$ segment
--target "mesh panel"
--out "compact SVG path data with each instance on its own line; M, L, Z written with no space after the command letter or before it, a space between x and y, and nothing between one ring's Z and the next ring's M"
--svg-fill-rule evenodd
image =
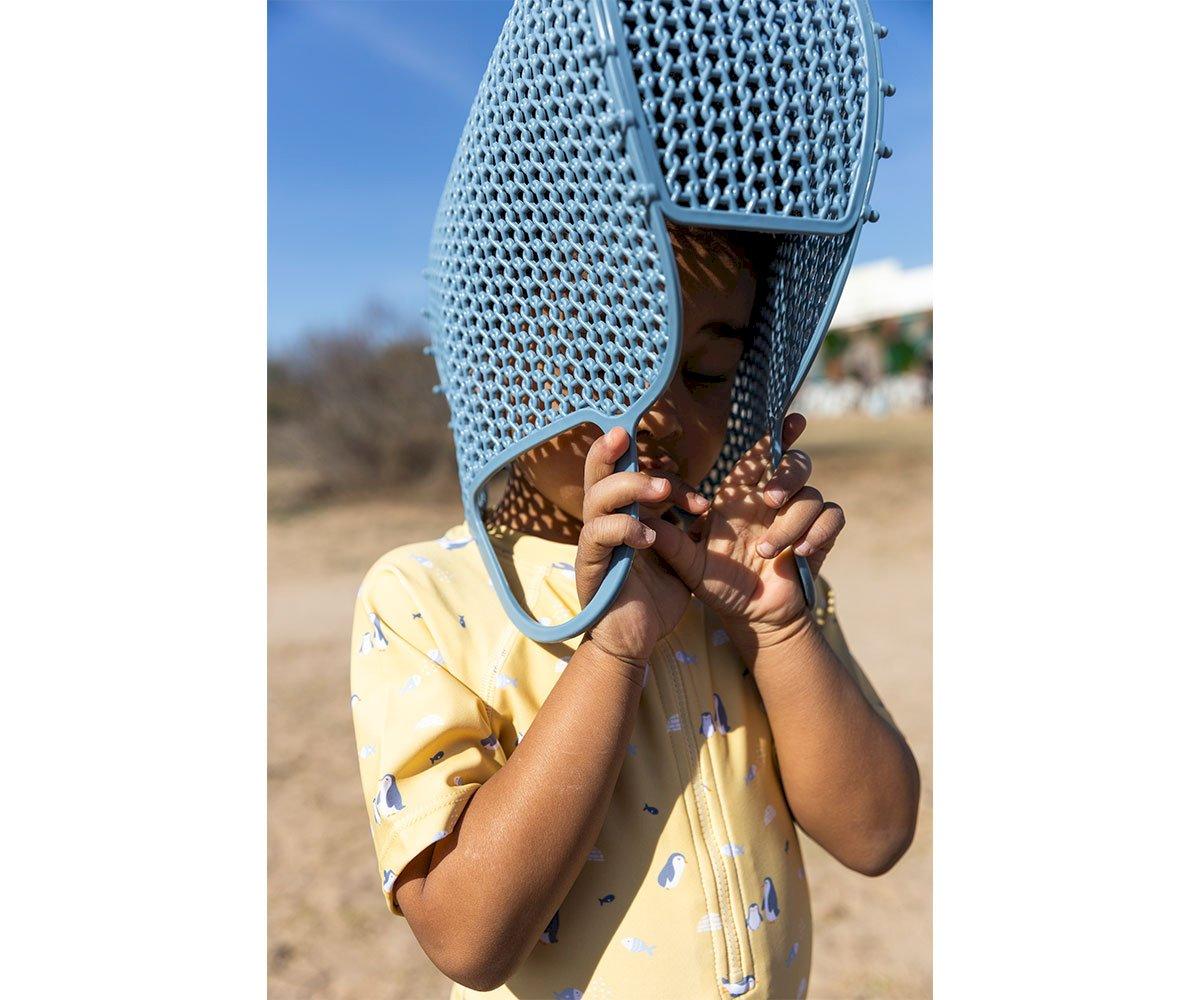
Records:
M439 372L449 397L461 479L467 485L503 449L571 413L590 407L609 417L625 413L644 395L669 353L665 272L650 228L648 194L625 155L624 128L604 73L604 59L585 0L517 1L505 24L467 122L438 213L433 240L431 269L432 313Z
M681 208L836 221L847 218L864 144L864 111L868 88L866 41L850 0L695 0L618 0L635 82L671 200Z
M766 432L791 403L792 386L803 358L821 331L818 326L838 271L848 253L854 234L838 235L789 235L777 237L774 257L765 276L760 277L761 290L752 323L755 332L735 377L727 436L717 462L700 487L705 495L712 497L718 484L731 470L743 453Z

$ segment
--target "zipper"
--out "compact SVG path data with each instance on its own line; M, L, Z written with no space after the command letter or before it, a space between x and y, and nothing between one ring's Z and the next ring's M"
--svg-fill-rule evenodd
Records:
M656 653L669 681L672 709L679 717L691 777L687 782L692 791L699 820L699 833L705 856L702 862L706 865L717 895L717 910L725 943L729 983L738 982L753 974L753 964L747 939L745 947L739 930L744 911L740 881L733 855L726 861L721 849L723 844L733 842L725 825L723 808L715 774L715 766L706 740L697 740L699 713L689 702L688 691L689 682L678 665L675 655L677 649L669 636Z

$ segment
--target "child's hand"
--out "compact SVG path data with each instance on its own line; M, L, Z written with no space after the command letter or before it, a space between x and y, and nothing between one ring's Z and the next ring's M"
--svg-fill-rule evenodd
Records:
M846 521L838 504L826 502L817 490L807 485L812 463L802 451L787 451L775 473L771 474L769 437L764 436L740 461L719 488L710 511L694 523L689 533L656 517L647 520L656 533L653 549L678 575L685 585L733 627L748 627L761 637L795 624L805 609L803 590L792 552L806 557L815 576ZM790 449L805 428L804 417L792 413L784 423L784 440Z
M609 654L628 660L645 660L658 640L677 625L690 599L690 592L650 549L656 539L656 530L617 510L636 501L642 511L662 511L674 504L697 515L708 509L708 500L686 489L677 478L663 471L614 472L614 466L627 449L630 437L622 428L615 428L594 442L588 451L585 468L583 516L576 561L576 588L583 606L596 593L603 579L614 547L625 543L638 550L626 581L611 607L589 632L593 641Z

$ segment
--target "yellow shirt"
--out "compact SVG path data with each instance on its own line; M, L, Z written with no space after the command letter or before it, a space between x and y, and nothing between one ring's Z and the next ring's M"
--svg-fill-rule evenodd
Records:
M803 997L810 967L812 923L805 872L797 835L783 794L770 726L757 687L714 615L694 599L678 626L654 648L628 751L602 831L579 878L528 959L507 983L487 996L577 1000L581 997ZM394 913L393 880L409 861L451 830L474 791L503 765L529 726L580 640L539 646L508 622L465 524L438 540L399 547L375 563L358 592L353 633L351 701L364 791L384 895ZM559 623L579 612L573 569L575 546L497 529L493 541L510 580L516 572L533 616ZM881 716L892 721L844 643L824 580L818 581L824 635ZM482 995L455 985L452 999Z

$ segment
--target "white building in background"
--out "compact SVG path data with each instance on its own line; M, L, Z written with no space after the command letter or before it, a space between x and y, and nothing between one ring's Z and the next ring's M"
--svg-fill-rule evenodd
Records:
M831 324L831 329L843 329L860 326L884 320L931 312L933 301L933 266L905 269L893 258L852 267Z
M933 267L904 269L892 258L852 268L830 327L832 338L848 341L838 361L825 366L826 348L792 407L812 415L835 416L857 411L879 416L918 409L928 405L932 393L927 365L918 370L886 371L886 339L924 342L926 355L932 327Z

